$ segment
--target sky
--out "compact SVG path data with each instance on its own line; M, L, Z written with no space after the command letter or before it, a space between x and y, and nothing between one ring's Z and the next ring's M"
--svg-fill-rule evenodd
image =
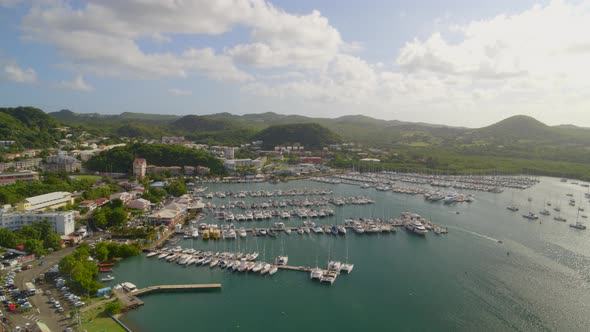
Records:
M381 119L444 124L454 126L483 127L517 114L529 115L550 125L571 124L590 127L590 1L466 0L379 0L296 0L111 0L89 1L35 0L0 0L0 107L34 106L50 112L66 109L81 113L115 114L129 112L184 115L226 112L241 114L269 112L331 118L352 114L361 114Z

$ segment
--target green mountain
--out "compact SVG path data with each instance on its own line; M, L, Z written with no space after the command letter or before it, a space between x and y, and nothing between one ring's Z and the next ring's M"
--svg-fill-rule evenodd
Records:
M263 141L263 145L266 149L270 149L278 145L292 145L297 143L304 146L306 150L317 150L329 145L341 142L341 138L336 134L328 129L316 123L305 123L301 124L296 124L274 125L267 128L255 135L254 139Z
M55 129L60 126L58 121L48 115L41 110L33 107L17 107L15 108L0 108L0 140L14 140L17 146L28 148L41 148L54 146L55 142L61 138L61 132Z

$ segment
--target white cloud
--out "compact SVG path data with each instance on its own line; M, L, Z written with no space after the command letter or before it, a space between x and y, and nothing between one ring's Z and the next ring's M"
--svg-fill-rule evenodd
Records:
M31 68L24 69L15 64L8 64L3 67L4 74L4 78L18 83L35 83L37 80L37 76L35 70Z
M590 100L584 97L590 89L590 35L582 32L590 30L590 4L586 2L578 4L555 1L545 6L536 6L519 14L499 16L452 27L450 37L436 31L424 40L415 39L408 42L400 49L393 65L370 64L359 58L341 54L337 55L322 69L307 74L305 78L286 81L281 84L263 81L246 85L244 91L276 98L296 97L308 100L312 103L323 103L324 107L388 118L395 116L421 121L475 125L487 124L513 114L528 114L549 122L588 121L580 110L590 110Z
M180 96L192 95L192 91L179 89L175 88L170 88L172 89L168 89L168 92L173 95Z
M55 0L35 3L23 20L24 39L47 43L57 48L71 66L100 75L118 76L142 78L185 77L194 72L202 73L213 79L242 81L252 79L251 75L234 66L234 60L244 65L260 67L280 67L287 66L310 67L323 65L332 59L342 47L355 48L356 44L343 44L339 34L319 12L314 11L307 15L292 15L263 0L246 0L242 1L226 0L165 1L117 0L91 1L78 8L73 8L65 0ZM208 48L191 47L179 53L167 52L145 52L137 42L142 39L152 40L159 43L174 41L174 35L221 35L239 26L247 28L254 43L244 43L227 47L224 53L219 54Z
M86 82L85 81L82 75L77 75L73 80L69 81L62 81L54 86L60 88L86 92L93 91L94 87L90 85Z

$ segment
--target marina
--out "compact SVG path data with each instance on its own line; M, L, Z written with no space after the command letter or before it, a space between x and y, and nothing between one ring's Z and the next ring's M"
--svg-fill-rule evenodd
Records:
M492 330L509 329L488 310L510 317L522 329L576 330L567 322L553 318L577 308L561 301L558 307L554 301L566 295L584 302L584 294L566 285L580 282L575 275L564 276L562 269L578 271L583 256L568 257L574 261L561 261L559 270L544 261L569 255L563 248L584 248L587 232L568 226L574 223L580 206L585 207L584 193L575 190L573 185L542 177L540 182L527 189L505 187L503 193L438 188L425 184L410 184L435 192L439 190L474 196L473 204L447 204L428 201L421 195L411 195L342 183L333 184L306 180L275 184L263 183L211 183L207 192L271 191L291 187L310 188L314 186L334 193L315 198L367 196L374 204L309 207L314 210L326 208L334 210L334 216L308 218L274 216L268 219L239 222L215 218L213 210L205 209L204 215L184 225L183 232L199 231L198 237L175 235L167 250L178 248L212 253L209 265L181 264L178 256L175 262L157 258L164 253L126 259L111 274L119 280L130 280L142 288L160 284L223 283L224 291L196 295L177 292L159 296L147 296L140 299L147 305L123 315L123 321L134 330L182 329L182 320L196 310L207 310L210 319L198 321L200 328L258 331L270 331L272 325L280 325L290 330L296 316L311 312L366 316L362 324L352 321L343 322L319 318L316 327L306 326L311 329L378 329L388 323L384 307L400 314L400 326L426 329L455 329L457 322L450 323L446 315L459 310L466 314L460 321L466 329L477 328L469 323L485 317L485 328ZM227 208L228 202L241 201L249 205L285 199L267 197L226 198L202 199L236 215L248 211L238 208ZM214 253L259 254L250 271L247 266L229 270L222 257L213 257ZM414 319L413 313L424 308L426 302L432 314L428 322ZM543 312L550 317L538 319L525 315L513 315L516 310ZM560 214L568 223L546 222L559 215L552 208L560 205L557 197L563 197ZM406 226L413 215L427 232L421 236L422 228L410 229ZM531 292L531 280L546 285L544 294ZM225 313L228 303L242 309L228 319ZM219 240L212 236L205 240L201 231L219 230ZM396 298L395 304L383 298L383 288ZM577 207L569 207L566 194L572 192ZM539 216L536 222L522 218L530 211ZM288 256L287 265L277 265L277 256ZM376 231L371 225L390 227L396 231ZM479 304L482 297L490 299L489 310ZM223 238L223 230L233 230L237 236ZM520 212L513 213L505 208L511 204L520 208ZM539 268L553 280L547 281L539 276ZM546 251L547 246L556 256L536 254ZM310 200L314 197L287 197L286 199ZM351 297L363 307L350 307ZM336 264L340 261L340 272L330 271ZM259 210L298 210L290 207ZM272 266L262 275L264 266L261 261ZM163 315L170 317L165 323L157 318ZM546 206L550 216L539 213ZM505 298L504 291L518 296ZM436 287L432 286L432 275L436 275ZM557 309L555 316L544 309ZM439 236L436 229L449 233ZM564 278L568 283L554 283ZM588 188L576 186L585 192ZM342 235L339 226L346 230ZM343 266L351 271L349 276Z

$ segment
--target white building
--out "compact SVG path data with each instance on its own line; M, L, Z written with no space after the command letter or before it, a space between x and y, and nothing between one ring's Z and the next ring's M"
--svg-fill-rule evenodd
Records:
M69 235L75 231L75 226L74 222L75 216L75 211L65 211L29 212L5 212L0 209L0 227L14 231L17 230L26 225L31 225L36 221L48 220L53 226L54 233L55 232L62 235Z
M224 160L224 167L229 170L234 172L237 168L242 167L253 167L257 169L260 169L264 164L264 160L258 159L253 160L251 159L226 159L228 160Z
M145 159L143 158L136 158L133 162L133 175L139 178L145 177L146 172L147 168L147 163Z

